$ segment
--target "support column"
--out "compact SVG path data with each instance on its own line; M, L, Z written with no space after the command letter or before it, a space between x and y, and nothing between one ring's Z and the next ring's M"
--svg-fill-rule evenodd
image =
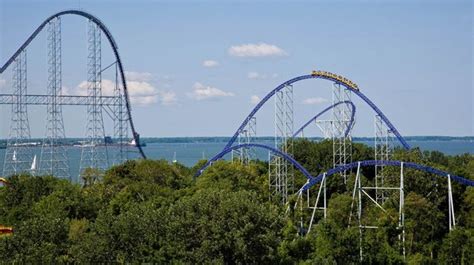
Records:
M65 145L65 132L62 111L62 107L57 100L62 94L62 77L61 54L61 19L58 17L51 20L48 24L48 95L47 110L46 135L41 148L40 165L40 172L44 175L50 175L62 178L70 178L68 159L67 152Z
M118 149L115 155L114 164L120 164L127 160L130 146L129 141L128 132L129 118L126 106L126 102L125 95L123 87L119 85L118 65L119 64L115 63L115 80L114 97L115 103L114 110L114 129L115 141Z
M333 108L332 138L333 140L333 167L338 167L352 162L352 142L351 131L346 137L345 132L346 128L350 125L351 115L351 111L347 105L348 104L339 104ZM333 105L343 101L351 101L351 92L339 83L334 83L333 88ZM348 173L345 169L340 175L341 175L345 184L347 181Z
M275 147L285 153L291 156L293 152L293 145L291 140L293 133L293 86L288 85L276 93L275 98ZM288 161L277 155L269 154L269 176L270 190L271 194L281 197L281 202L286 203L288 199L288 194L293 192L294 180L294 173L293 168Z
M27 61L26 50L23 50L14 61L13 68L13 76L12 83L13 87L11 119L10 129L4 161L3 176L9 176L22 173L36 171L36 163L33 163L34 161L33 143L31 143L31 137L26 100L27 90Z
M375 143L374 147L375 153L375 160L390 160L393 149L392 138L391 131L387 128L385 124L379 115L376 115L374 125L375 123L375 137L374 139ZM386 201L387 194L386 190L383 189L385 182L386 177L384 171L383 172L384 166L382 165L375 165L375 198L378 203L382 204Z
M87 138L82 145L80 172L81 177L87 176L94 179L100 177L103 171L108 168L108 154L105 139L105 135L102 110L101 94L102 96L101 83L101 31L100 27L90 20L88 34L88 97L89 103L87 107L87 121L86 134ZM88 174L84 174L86 169L92 169Z
M455 220L454 209L452 194L451 178L449 173L448 175L448 209L449 225L449 229L450 231L454 229L456 224Z
M400 241L403 255L403 256L405 260L406 255L405 248L405 229L404 202L404 164L405 163L401 162L400 177L400 185L399 212L399 229L401 229L401 233L399 236Z
M326 219L327 215L327 208L326 189L326 172L325 172L321 181L314 207L308 207L313 209L308 229L308 235L311 230L314 221L316 210L319 209L323 210L323 218ZM320 196L322 192L323 194L323 205L322 207L318 207Z
M363 259L363 233L362 228L363 230L362 219L362 194L360 171L360 162L358 165L356 180L357 185L358 201L358 209L357 214L358 218L359 234L359 247L360 261L364 260Z

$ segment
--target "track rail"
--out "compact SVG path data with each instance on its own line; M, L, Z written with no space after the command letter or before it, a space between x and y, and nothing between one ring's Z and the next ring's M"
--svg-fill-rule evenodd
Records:
M352 128L355 119L356 109L355 105L350 101L342 101L334 104L328 107L322 111L320 112L308 121L295 132L292 137L293 138L297 137L307 126L316 120L322 115L328 111L332 109L341 104L347 104L352 107L351 108L351 116L349 124L344 134L346 137Z
M66 15L77 15L88 19L94 22L102 31L106 36L113 50L118 66L122 83L124 90L127 112L129 117L130 125L132 131L133 137L137 145L136 145L142 158L146 159L146 156L140 144L139 139L139 135L136 130L134 124L131 114L131 108L127 85L122 62L118 51L118 47L112 35L109 30L103 22L98 18L91 14L84 11L78 10L66 10L57 13L49 17L41 24L37 28L30 36L20 47L7 61L0 69L0 74L4 72L19 55L22 51L26 49L28 46L44 28L52 19Z
M270 151L282 157L288 161L300 171L304 175L305 175L308 181L314 178L305 168L289 155L279 150L269 146L260 144L239 144L241 145L236 145L226 149L222 151L206 162L206 164L196 173L195 178L201 175L203 171L213 163L232 151L237 149L246 148L252 147L265 149Z
M445 177L449 175L451 179L463 185L470 186L474 186L474 181L460 176L453 175L449 173L432 167L411 162L407 162L391 160L367 160L355 162L331 169L326 172L322 173L315 177L310 174L305 168L290 156L288 154L284 153L279 150L272 147L260 144L241 144L233 146L222 151L209 160L198 172L194 177L198 177L207 168L212 165L212 163L220 159L227 154L234 150L244 148L253 147L265 149L271 151L287 160L299 170L307 179L307 183L301 188L299 192L303 192L322 181L323 176L325 173L326 178L335 174L355 168L359 167L359 163L363 167L379 165L380 166L392 166L401 167L402 163L404 168L409 168Z
M441 176L446 177L450 176L452 180L464 185L469 186L474 186L474 181L465 178L460 176L452 175L447 172L431 167L411 162L396 161L388 160L367 160L355 162L331 169L324 173L319 174L318 176L309 180L300 190L301 192L305 191L310 188L314 185L322 181L323 175L326 174L326 178L332 175L358 167L359 165L364 167L369 166L373 166L377 165L382 166L392 166L401 167L402 163L404 168L410 168Z
M313 75L304 75L296 77L285 82L281 84L267 94L254 108L250 113L244 120L232 137L223 149L224 150L230 147L236 140L240 132L244 129L248 122L268 100L279 91L286 86L291 85L299 81L316 78L328 80L336 82L341 85L350 90L358 96L370 106L381 118L387 126L394 134L400 142L405 149L410 149L410 146L398 131L383 113L378 107L359 90L356 90L344 83L340 83L337 79L329 76Z

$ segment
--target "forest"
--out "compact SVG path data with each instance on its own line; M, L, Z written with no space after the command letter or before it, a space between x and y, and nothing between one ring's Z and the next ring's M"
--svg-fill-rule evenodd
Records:
M85 173L81 184L48 176L19 175L8 178L8 183L0 188L0 225L13 227L13 234L0 236L0 263L38 264L75 263L239 264L360 264L360 243L363 250L363 264L474 264L474 188L452 182L456 224L453 230L449 232L448 221L447 178L406 168L404 175L405 257L403 254L398 223L398 192L387 192L383 211L369 202L365 202L363 221L379 228L365 230L361 239L358 224L349 221L351 214L352 194L355 172L351 172L346 184L336 175L327 180L328 205L326 219L318 211L311 232L300 220L309 218L311 210L288 207L297 201L296 195L290 196L288 204L277 203L281 200L269 190L268 163L264 161L252 161L248 166L235 161L220 161L215 163L196 179L193 174L207 161L201 161L191 168L161 160L133 160L113 167L96 177L95 171ZM474 180L474 156L468 154L451 156L435 151L395 149L392 159L423 164ZM313 176L332 168L332 142L300 139L293 142L293 155ZM353 143L353 161L374 159L374 150L365 145ZM386 185L398 185L400 168L385 167ZM374 168L366 167L361 172L363 185L374 185ZM296 171L293 194L307 181L303 175ZM317 193L317 185L310 192Z

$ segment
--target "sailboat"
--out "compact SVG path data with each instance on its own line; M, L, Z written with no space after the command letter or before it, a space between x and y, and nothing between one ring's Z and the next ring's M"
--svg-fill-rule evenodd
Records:
M29 170L33 171L36 171L37 167L37 156L35 155L33 159L33 161L31 165L31 169Z
M173 160L172 161L173 163L177 163L178 162L176 158L176 152L174 152Z
M134 147L137 147L137 143L136 143L135 139L133 139L127 144ZM139 143L141 147L145 147L146 145L146 143L143 143L141 142Z
M12 161L17 161L16 153L15 149L13 153Z

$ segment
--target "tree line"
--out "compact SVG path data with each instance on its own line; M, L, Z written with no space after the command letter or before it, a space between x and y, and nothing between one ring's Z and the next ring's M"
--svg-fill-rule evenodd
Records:
M337 176L327 179L328 208L327 219L318 211L312 231L307 233L307 225L300 222L311 214L310 210L299 211L277 203L269 188L268 166L266 161L253 161L247 166L227 161L216 162L199 177L193 180L193 175L205 161L200 161L193 168L161 160L126 161L109 169L100 178L84 177L82 185L49 176L18 175L8 178L9 184L0 189L0 224L14 227L13 235L0 237L0 262L5 263L161 263L209 264L355 264L359 263L359 227L349 223L354 171L346 184ZM379 211L377 207L367 203L363 221L380 228L364 232L362 243L364 264L472 264L474 255L474 189L453 182L453 195L456 217L456 228L449 233L446 179L407 168L405 175L405 209L406 255L404 259L399 239L397 194L389 192L383 206L387 212ZM437 152L423 152L418 149L406 151L397 148L392 159L414 162L438 168L474 180L474 156L469 154L450 156ZM317 142L301 139L293 141L295 158L314 175L332 168L332 141ZM353 161L373 159L374 150L364 145L353 143ZM374 183L374 167L362 169L362 183L369 185ZM387 185L396 185L399 169L386 167ZM294 190L302 186L306 179L296 171ZM297 200L296 196L290 196L290 205Z

